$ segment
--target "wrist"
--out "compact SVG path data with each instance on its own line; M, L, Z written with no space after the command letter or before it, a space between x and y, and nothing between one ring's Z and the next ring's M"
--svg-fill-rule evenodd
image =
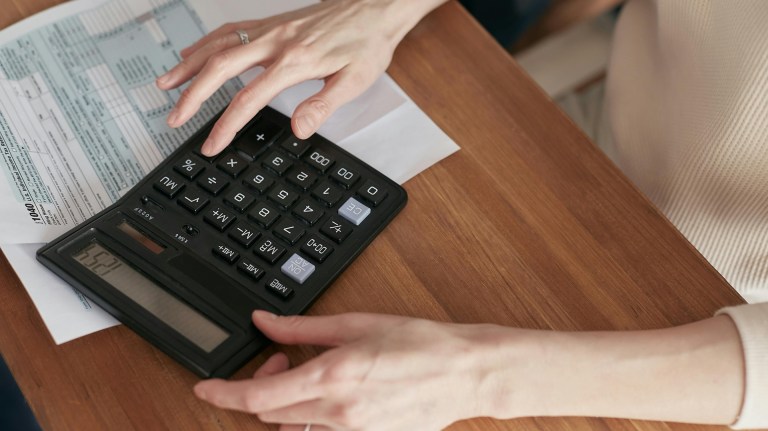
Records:
M490 417L501 419L541 415L541 401L547 402L542 389L542 384L548 373L552 371L550 365L543 365L548 355L553 355L552 348L556 345L550 342L551 332L522 329L493 325L467 325L472 346L474 366L477 371L474 377L474 391L470 394L476 401L471 417Z
M488 371L480 393L486 408L481 414L499 418L531 416L592 416L718 424L730 424L738 412L743 388L743 369L739 337L732 323L724 316L673 328L643 331L565 332L500 329L492 344L498 353L496 357L491 354L484 364Z
M382 0L366 0L376 2L384 7L382 15L382 19L388 20L391 24L390 32L391 38L395 44L399 43L411 29L412 29L427 15L432 11L441 5L447 2L447 0Z

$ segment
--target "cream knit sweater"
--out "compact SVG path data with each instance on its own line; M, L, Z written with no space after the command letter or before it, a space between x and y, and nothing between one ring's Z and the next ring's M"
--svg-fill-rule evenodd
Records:
M747 373L743 407L735 428L768 427L768 0L630 0L624 7L617 25L607 81L607 108L613 143L609 150L616 162L709 261L742 295L751 305L724 309L737 325L741 335Z

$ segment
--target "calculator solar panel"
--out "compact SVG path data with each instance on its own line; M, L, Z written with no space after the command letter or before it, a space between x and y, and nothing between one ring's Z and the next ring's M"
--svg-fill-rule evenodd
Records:
M285 315L298 314L306 310L405 205L408 196L401 187L365 163L317 134L301 141L290 132L290 119L266 107L239 133L231 145L217 157L207 158L199 151L213 124L212 120L113 205L39 250L37 259L142 336L202 377L227 377L269 343L254 327L249 316L255 308Z

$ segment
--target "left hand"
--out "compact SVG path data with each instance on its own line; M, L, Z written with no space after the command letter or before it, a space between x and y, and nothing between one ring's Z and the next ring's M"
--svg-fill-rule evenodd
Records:
M492 371L487 366L486 358L495 356L480 345L486 334L492 335L498 328L491 325L458 325L397 316L354 313L333 316L311 317L298 316L280 317L258 310L253 316L254 323L266 335L278 343L319 345L335 347L307 362L290 370L286 355L278 353L269 358L256 373L253 379L234 381L214 379L198 383L194 389L197 396L219 407L257 414L262 421L282 424L280 431L302 431L307 423L312 423L312 431L345 430L439 430L458 420L482 415L482 383Z

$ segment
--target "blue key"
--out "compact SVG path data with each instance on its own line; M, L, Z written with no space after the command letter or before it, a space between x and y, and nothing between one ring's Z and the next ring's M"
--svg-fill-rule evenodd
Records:
M351 197L337 210L339 215L352 223L359 226L371 212L370 208Z
M295 253L281 266L281 271L290 278L300 284L301 284L315 271L315 266L308 261Z

